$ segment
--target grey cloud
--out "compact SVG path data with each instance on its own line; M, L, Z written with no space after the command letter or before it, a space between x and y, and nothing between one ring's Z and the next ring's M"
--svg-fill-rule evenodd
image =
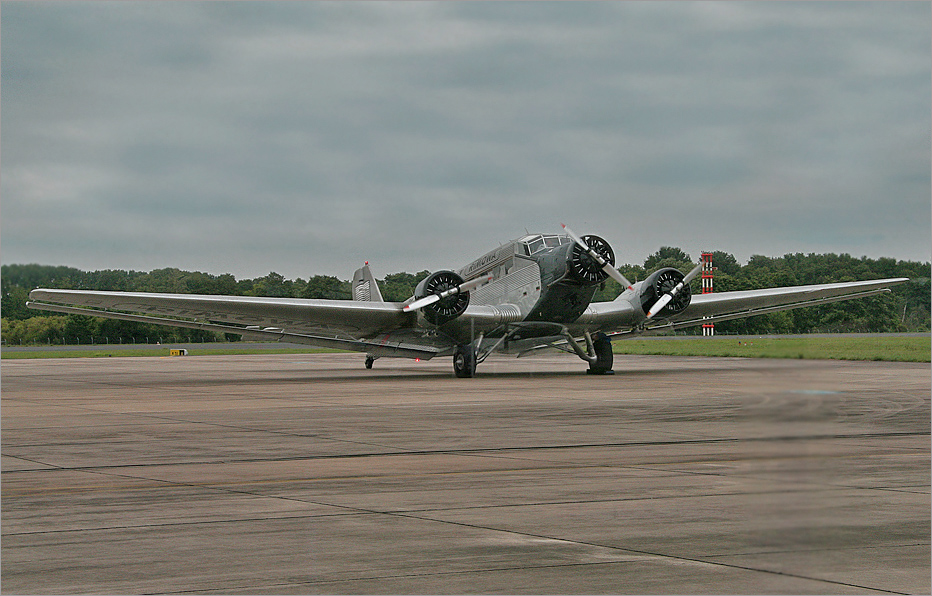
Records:
M322 273L346 277L361 260L383 258L382 272L454 266L525 229L554 230L561 219L606 235L634 263L665 244L726 250L744 258L756 253L831 251L928 260L930 249L930 7L921 3L282 3L7 3L2 24L3 262L43 261L95 268L179 266L254 276L273 269L291 277Z

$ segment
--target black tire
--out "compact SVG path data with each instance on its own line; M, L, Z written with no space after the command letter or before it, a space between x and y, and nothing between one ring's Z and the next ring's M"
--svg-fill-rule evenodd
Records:
M475 352L469 344L465 346L461 345L456 347L453 358L454 374L459 378L471 378L475 376L476 366L476 357Z
M374 362L375 358L371 356L367 356L365 360L365 368L368 369L372 369L373 367Z
M607 336L600 334L593 342L593 346L596 356L596 362L591 363L587 373L601 375L614 374L612 369L613 363L613 355L611 341Z

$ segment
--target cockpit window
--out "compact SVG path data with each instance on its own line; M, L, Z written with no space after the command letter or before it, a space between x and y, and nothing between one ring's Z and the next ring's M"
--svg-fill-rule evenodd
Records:
M523 252L527 255L532 255L545 249L557 247L569 240L566 237L553 235L539 235L535 236L529 236L523 239L524 248Z

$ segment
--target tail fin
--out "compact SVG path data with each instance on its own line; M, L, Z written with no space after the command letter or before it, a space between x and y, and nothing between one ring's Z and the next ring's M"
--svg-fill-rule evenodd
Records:
M352 284L352 290L353 300L360 301L384 302L376 281L372 274L367 261L363 267L356 270L353 277Z

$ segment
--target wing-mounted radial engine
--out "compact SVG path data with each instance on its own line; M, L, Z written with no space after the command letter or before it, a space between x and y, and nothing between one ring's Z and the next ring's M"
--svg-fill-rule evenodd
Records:
M688 273L684 275L678 270L671 268L662 269L655 272L641 285L640 302L642 308L648 319L652 318L660 314L667 316L678 314L689 306L691 299L689 284L700 272L702 267L701 262Z
M415 301L426 298L439 297L437 300L433 300L421 309L426 320L435 325L440 325L454 319L464 313L469 303L469 292L457 289L462 285L464 280L455 272L445 270L432 273L418 284L415 291Z
M463 277L452 271L443 270L432 273L422 280L415 289L414 300L405 306L403 310L409 312L421 310L424 317L429 323L439 326L460 316L465 312L469 304L469 292L490 280L490 277L481 277L464 283Z
M688 284L691 279L684 282L687 276L675 268L663 268L653 273L640 285L638 299L644 314L651 318L658 315L669 316L680 313L689 306L691 299L691 292Z

